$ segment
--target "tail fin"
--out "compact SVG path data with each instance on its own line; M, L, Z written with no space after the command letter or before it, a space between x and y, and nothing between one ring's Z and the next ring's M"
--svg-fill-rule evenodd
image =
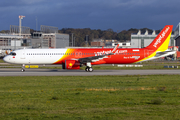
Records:
M161 51L162 52L167 50L168 48L169 43L170 39L173 26L174 25L166 25L158 35L149 46L145 47L148 49L151 49L157 51Z

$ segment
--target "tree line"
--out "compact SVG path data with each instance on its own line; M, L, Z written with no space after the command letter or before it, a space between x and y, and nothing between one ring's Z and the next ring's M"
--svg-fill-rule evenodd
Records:
M59 33L63 33L71 35L70 36L70 41L71 43L72 36L71 36L73 32L73 36L75 37L75 46L85 46L86 42L86 35L88 35L88 44L90 44L93 39L97 39L110 40L116 40L120 42L130 41L131 39L131 34L136 33L138 33L139 29L134 29L132 28L128 30L124 30L120 32L115 32L111 29L105 30L96 29L98 30L92 30L89 28L80 29L66 28L61 28L63 29L59 30ZM145 32L147 29L150 34L151 32L152 34L153 30L146 28L142 28L144 29L140 29L142 34L145 33ZM160 31L161 30L156 30L156 33L159 33Z

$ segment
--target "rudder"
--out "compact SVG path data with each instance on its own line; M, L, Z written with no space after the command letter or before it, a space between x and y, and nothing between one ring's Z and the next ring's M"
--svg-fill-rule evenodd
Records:
M162 52L167 50L168 48L169 43L170 39L173 26L174 25L166 25L158 35L149 46L145 47L148 49L152 49L156 51L161 51Z

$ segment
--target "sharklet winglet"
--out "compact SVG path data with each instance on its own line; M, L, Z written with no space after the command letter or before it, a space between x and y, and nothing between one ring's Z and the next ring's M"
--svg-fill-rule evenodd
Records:
M117 46L112 50L112 53L115 53L119 46L119 44L115 45Z

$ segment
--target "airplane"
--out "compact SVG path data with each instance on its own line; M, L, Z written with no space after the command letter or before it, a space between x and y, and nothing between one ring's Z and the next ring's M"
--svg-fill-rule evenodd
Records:
M22 49L13 51L8 55L3 58L4 61L8 63L17 64L22 64L22 67L21 71L24 72L25 70L25 65L32 65L39 64L37 65L43 64L41 65L50 64L61 64L63 69L69 69L67 70L76 69L80 69L80 67L84 65L86 66L85 71L90 72L94 71L93 70L92 66L94 65L107 64L128 64L151 60L163 57L170 55L175 54L175 51L169 51L168 48L169 43L172 31L173 25L166 25L153 41L146 47L144 48L119 48L118 49L119 45L118 43L115 48L72 48L50 49Z

